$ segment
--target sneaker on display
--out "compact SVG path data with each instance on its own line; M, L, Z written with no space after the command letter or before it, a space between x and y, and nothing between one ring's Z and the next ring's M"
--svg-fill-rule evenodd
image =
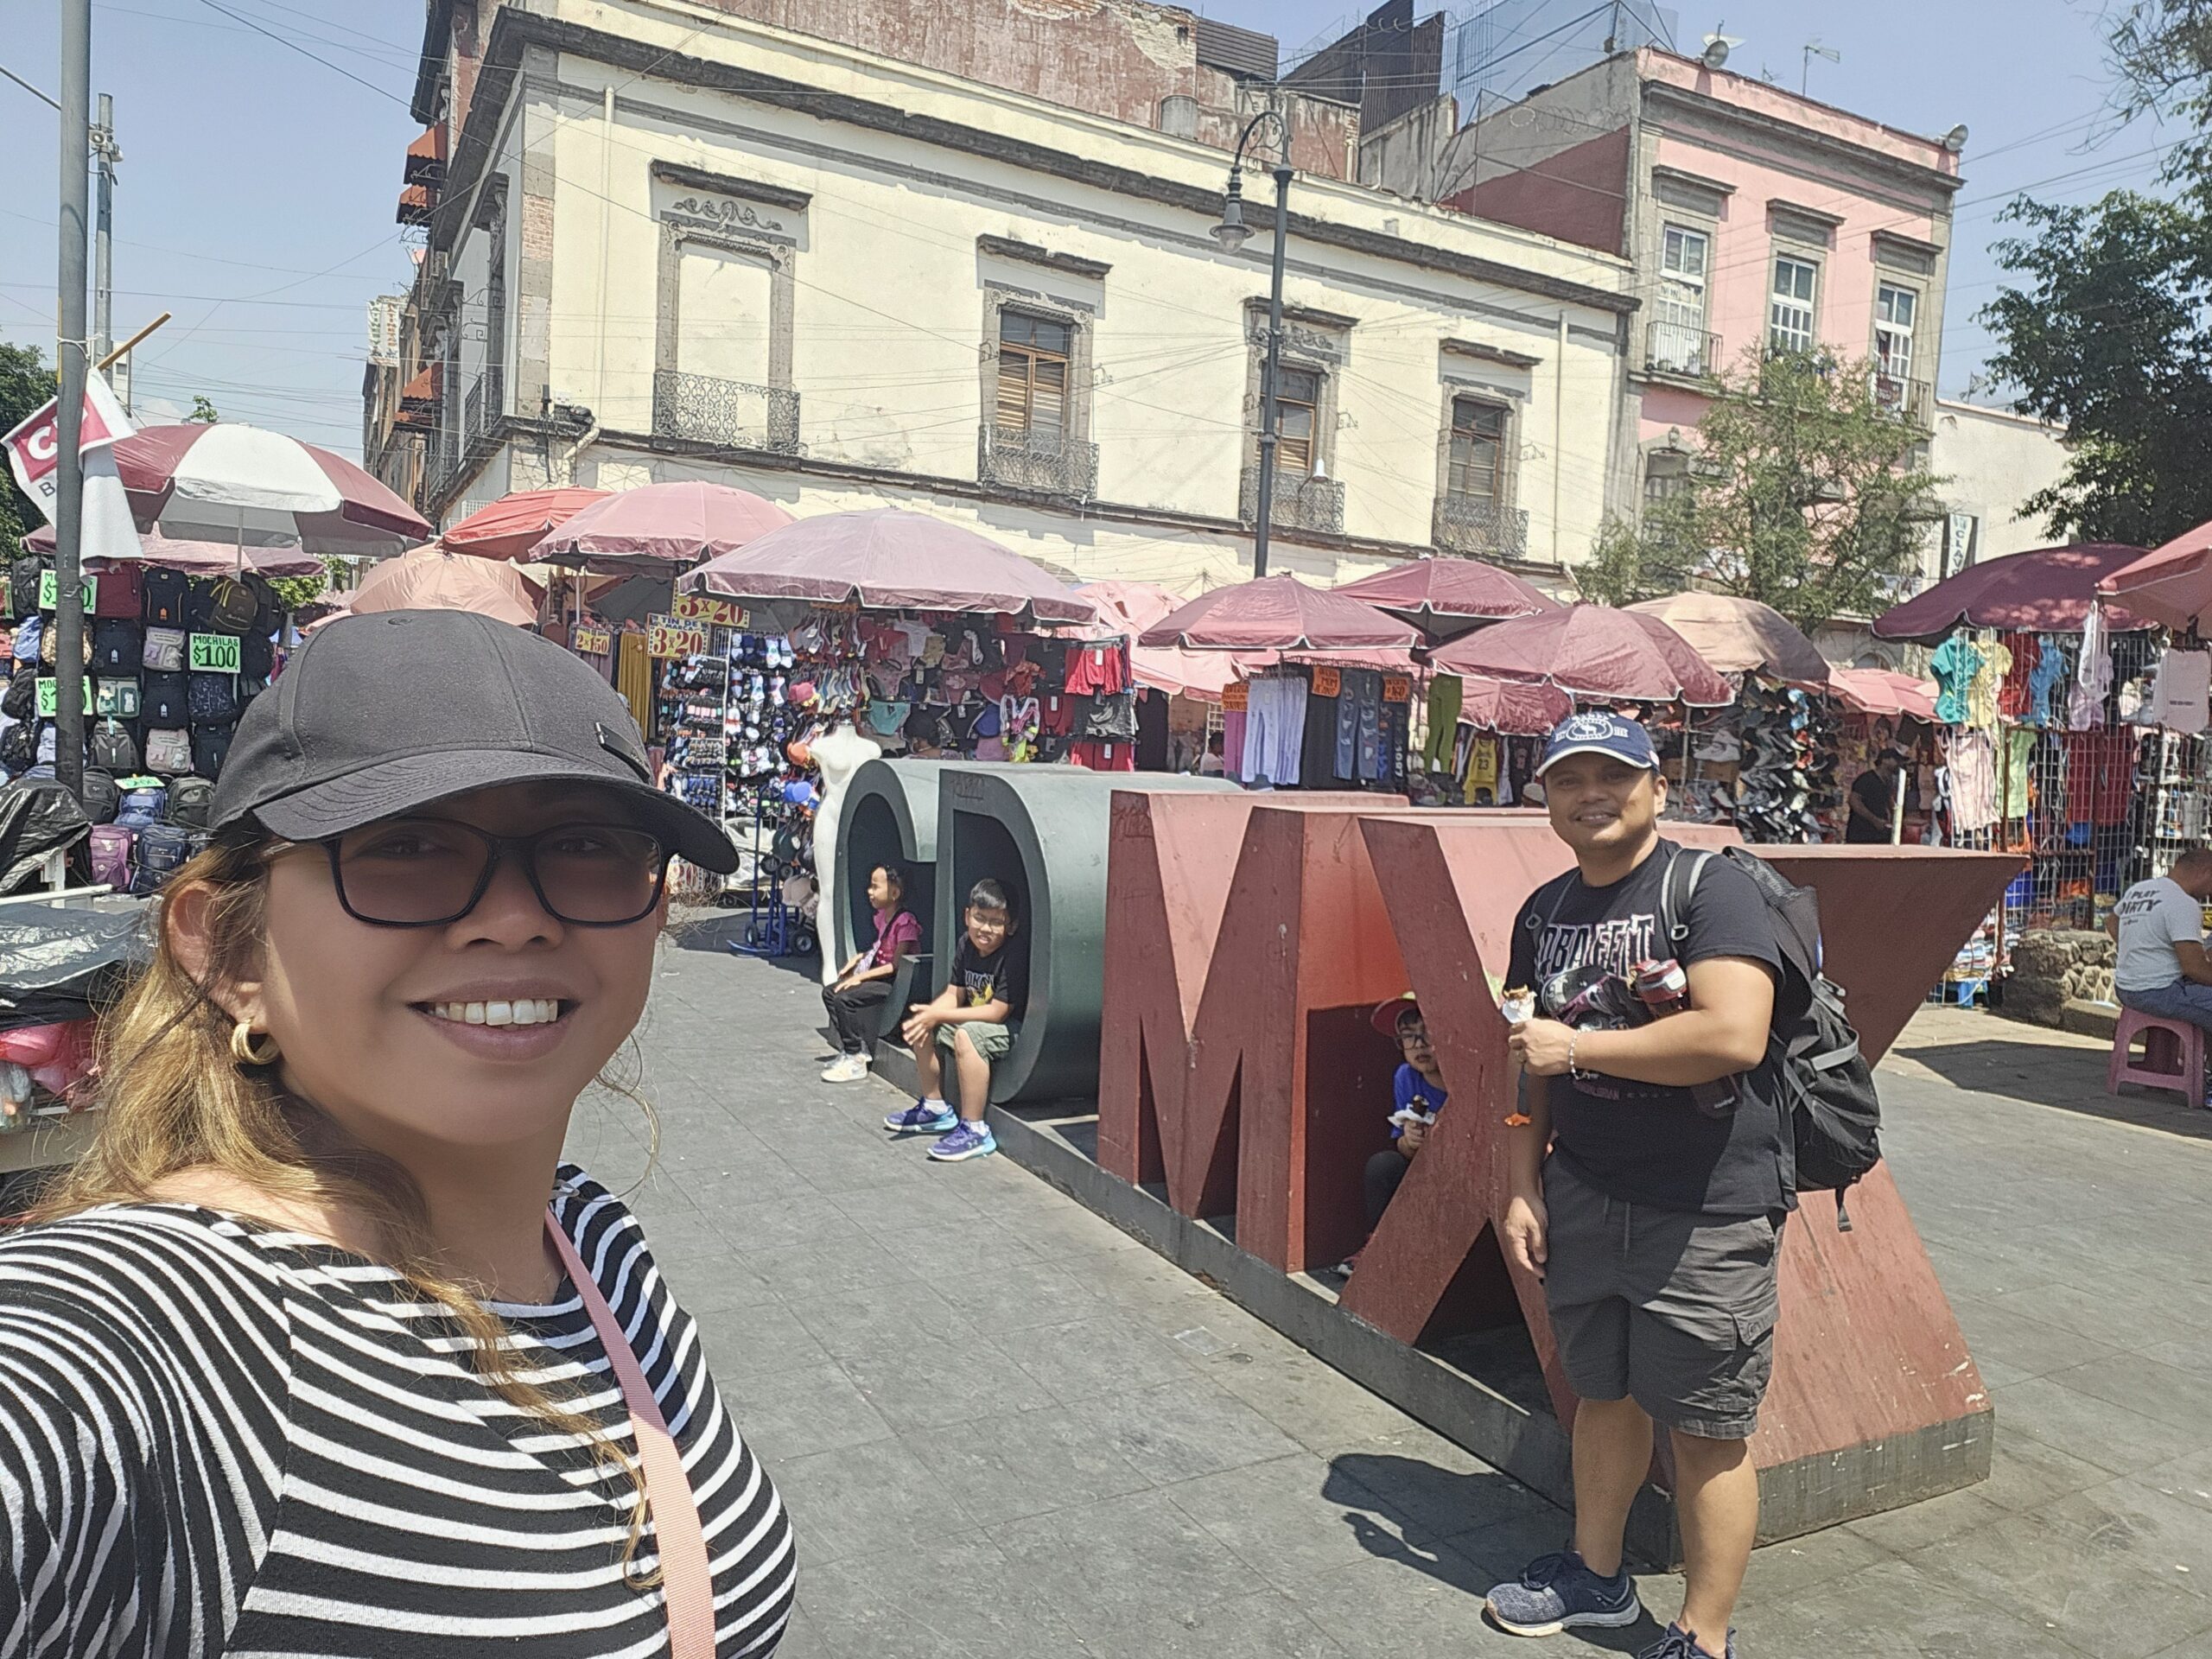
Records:
M942 1135L952 1130L958 1122L957 1116L947 1103L918 1101L902 1111L888 1115L884 1120L886 1128L897 1133Z
M995 1136L987 1123L980 1120L962 1122L929 1150L928 1157L939 1161L960 1161L992 1154L997 1150Z
M868 1076L871 1068L871 1061L866 1054L844 1054L821 1072L822 1080L834 1084L857 1081Z

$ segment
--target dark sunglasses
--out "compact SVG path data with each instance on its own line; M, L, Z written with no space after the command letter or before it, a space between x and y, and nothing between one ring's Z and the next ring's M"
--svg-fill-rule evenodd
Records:
M501 860L512 855L518 861L537 900L549 914L567 925L611 928L634 924L652 912L660 901L671 852L652 835L628 824L565 823L523 836L499 836L466 823L442 818L414 817L385 821L323 841L339 899L348 915L366 924L392 927L426 927L451 924L470 914L488 890Z

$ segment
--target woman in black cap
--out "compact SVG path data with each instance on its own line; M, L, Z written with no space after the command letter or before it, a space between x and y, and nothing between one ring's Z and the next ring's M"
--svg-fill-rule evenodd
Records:
M624 1205L559 1155L575 1100L630 1036L647 999L672 855L727 872L734 853L715 823L654 789L626 703L580 660L521 629L458 612L400 612L340 621L318 635L245 713L216 793L214 842L165 888L155 957L102 1032L101 1127L91 1148L0 1249L0 1515L10 1554L0 1580L0 1652L137 1656L413 1654L719 1659L772 1650L792 1605L792 1540L776 1492L721 1404L697 1339Z

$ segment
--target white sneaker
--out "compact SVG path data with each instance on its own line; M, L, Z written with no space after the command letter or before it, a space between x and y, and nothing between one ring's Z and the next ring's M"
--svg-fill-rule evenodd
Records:
M820 1073L822 1080L834 1084L855 1082L868 1077L871 1068L870 1058L864 1054L843 1055Z

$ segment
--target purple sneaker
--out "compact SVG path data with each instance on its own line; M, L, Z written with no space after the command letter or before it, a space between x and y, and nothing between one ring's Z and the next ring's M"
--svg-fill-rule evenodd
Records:
M941 1161L959 1161L992 1154L997 1150L995 1136L986 1122L978 1121L964 1121L929 1149L928 1157Z
M895 1133L942 1135L955 1128L959 1120L950 1106L918 1101L904 1110L888 1115L883 1121L886 1128Z
M1519 1580L1494 1586L1487 1599L1488 1611L1500 1628L1510 1634L1530 1637L1548 1636L1577 1626L1621 1628L1636 1624L1643 1614L1638 1597L1625 1567L1610 1580L1596 1575L1572 1549L1539 1557L1525 1568Z

